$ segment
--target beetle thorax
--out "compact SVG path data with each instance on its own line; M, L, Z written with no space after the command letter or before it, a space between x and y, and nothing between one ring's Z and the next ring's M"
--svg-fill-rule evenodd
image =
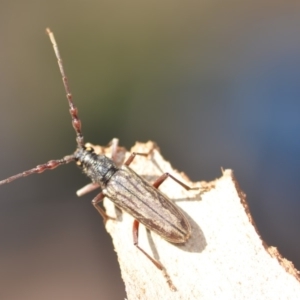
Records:
M95 183L99 184L101 188L105 188L106 184L110 179L118 170L117 166L115 165L113 161L104 155L99 155L94 152L93 148L88 147L77 148L74 154L78 166L82 168L83 172Z

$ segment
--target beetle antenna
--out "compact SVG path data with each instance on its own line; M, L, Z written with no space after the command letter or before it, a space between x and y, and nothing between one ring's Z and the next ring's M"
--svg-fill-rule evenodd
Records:
M64 86L66 92L66 96L69 104L69 111L72 119L72 123L74 130L75 128L76 136L76 140L78 147L82 148L84 145L84 139L81 130L81 122L78 116L78 110L76 106L74 105L72 95L69 86L67 76L66 76L64 68L63 63L53 32L48 28L47 27L46 31L49 36L51 42L53 46L62 78Z
M76 134L76 138L77 144L79 148L84 148L84 139L81 130L81 122L78 116L78 109L74 104L72 100L72 95L68 84L68 80L65 73L62 60L59 51L58 47L53 34L49 28L47 28L46 31L49 36L51 42L53 46L55 54L57 59L65 90L69 105L69 111L71 115L72 120L72 124L75 130ZM0 180L0 185L3 185L20 178L28 176L34 174L43 172L47 170L51 170L64 164L67 164L75 160L74 154L68 155L61 159L51 160L46 163L37 166L29 170L20 173L10 177L1 181Z
M47 170L51 170L55 168L61 166L59 165L67 164L75 160L75 159L74 155L68 155L64 157L64 158L56 160L51 160L44 164L38 165L30 170L24 171L20 173L10 177L1 181L0 180L0 185L3 185L11 182L17 179L31 175L41 173Z

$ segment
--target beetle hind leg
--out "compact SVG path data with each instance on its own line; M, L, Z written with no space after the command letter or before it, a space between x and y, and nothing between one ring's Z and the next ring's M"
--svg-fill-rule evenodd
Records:
M138 238L139 222L136 220L134 220L133 225L133 241L135 246L152 262L158 269L162 271L163 275L165 278L169 286L169 287L172 291L176 291L177 290L172 281L166 270L162 264L157 260L152 257L138 245Z
M198 187L193 187L193 188L187 185L181 181L176 178L172 175L166 172L167 173L162 174L153 184L154 187L157 188L169 177L180 185L187 190L197 190L200 188ZM131 154L125 162L124 165L129 166L137 155L140 156L144 156L146 157L151 154L154 148L147 153L141 153L135 152L131 153Z
M158 269L163 270L164 268L162 264L160 262L153 258L145 251L138 245L138 240L139 222L136 220L134 220L133 227L133 242L136 247L149 259L151 260L151 261Z

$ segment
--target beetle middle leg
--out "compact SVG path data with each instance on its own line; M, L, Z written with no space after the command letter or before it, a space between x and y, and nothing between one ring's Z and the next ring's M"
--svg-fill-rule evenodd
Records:
M156 189L157 188L169 177L179 184L184 188L187 190L197 190L200 188L196 187L193 187L193 188L187 185L181 181L176 178L172 175L169 173L167 172L163 174L153 183L153 185Z
M108 218L109 219L115 220L115 218L108 216L106 213L99 205L100 202L103 201L103 200L105 196L103 192L100 192L91 202L92 204L102 217L105 225L106 221L107 222Z
M156 189L157 188L169 177L179 184L184 188L187 190L197 190L200 188L196 187L192 188L176 178L172 175L169 173L167 172L163 174L153 183L153 185ZM137 155L142 156L147 156L154 150L151 150L147 153L141 153L135 152L131 153L131 154L125 162L124 164L127 166L129 166Z
M152 149L147 153L132 152L131 154L127 159L124 164L127 166L129 166L137 155L142 156L148 157L147 156L154 150Z

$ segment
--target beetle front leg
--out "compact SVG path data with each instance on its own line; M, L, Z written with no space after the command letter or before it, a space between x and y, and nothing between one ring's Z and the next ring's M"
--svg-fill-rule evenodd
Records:
M80 197L98 188L99 188L99 184L95 183L90 183L88 184L82 188L77 191L76 193L78 197Z
M111 147L111 158L117 166L121 166L123 163L125 159L125 156L126 150L124 147L120 147L119 145L119 141L117 138L113 138L111 142L107 145Z
M106 223L108 219L116 220L115 219L115 218L108 216L104 210L98 205L103 200L105 196L103 192L101 192L93 199L91 203L103 218L104 224Z
M140 247L139 248L138 242L138 238L139 222L136 220L134 220L133 227L133 240L134 244L146 257L152 261L152 262L158 269L163 270L164 268L160 262L153 258Z

